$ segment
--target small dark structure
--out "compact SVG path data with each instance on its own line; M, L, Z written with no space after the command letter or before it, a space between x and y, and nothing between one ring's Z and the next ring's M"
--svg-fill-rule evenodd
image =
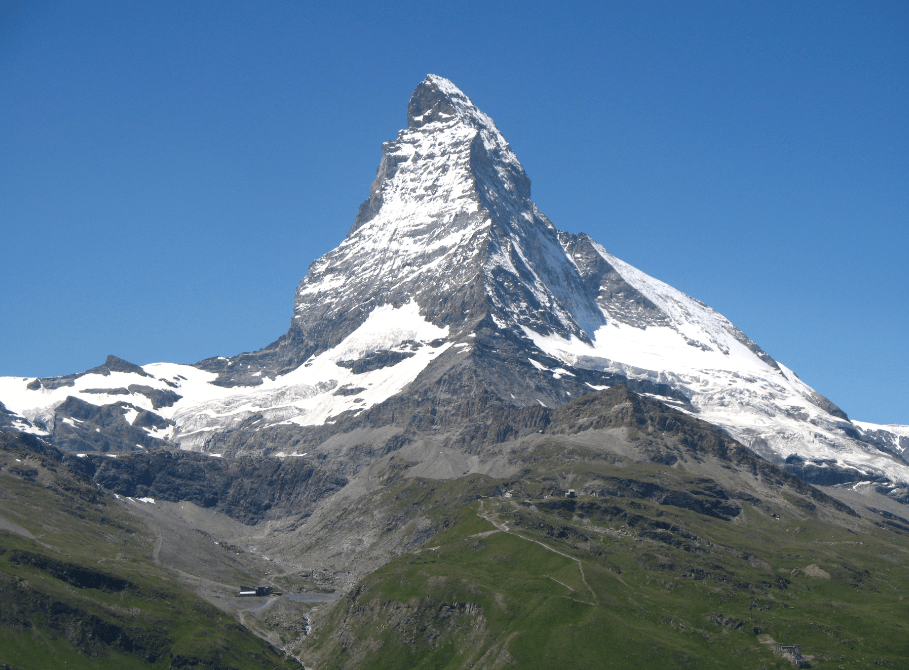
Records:
M247 597L256 596L260 597L273 596L279 596L283 595L283 591L273 586L261 586L253 587L241 586L237 596L242 597Z
M808 668L810 665L807 660L802 657L800 645L785 646L778 643L777 646L777 651L782 655L790 658L796 667L801 668Z

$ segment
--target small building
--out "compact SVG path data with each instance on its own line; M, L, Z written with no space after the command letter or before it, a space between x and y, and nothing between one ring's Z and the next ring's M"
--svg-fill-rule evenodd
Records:
M777 643L777 649L778 653L791 660L794 665L799 668L806 667L810 667L808 663L807 659L803 658L800 645L794 645L788 646Z
M279 596L283 595L283 591L273 586L261 586L253 587L241 586L237 595L239 597L248 597L255 596L259 597L274 596Z

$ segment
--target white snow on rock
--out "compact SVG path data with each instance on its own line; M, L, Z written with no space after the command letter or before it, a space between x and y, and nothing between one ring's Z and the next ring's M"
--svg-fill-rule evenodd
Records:
M397 308L387 305L375 308L363 324L335 347L313 358L289 373L273 380L265 378L260 386L227 388L213 384L218 375L189 366L167 363L150 364L142 367L153 379L133 373L113 373L109 376L85 375L76 379L73 387L31 390L25 388L31 379L0 377L0 399L9 410L30 419L53 414L53 409L71 395L95 405L123 401L124 395L85 393L84 389L125 387L131 384L142 384L163 390L173 390L182 397L174 405L153 410L159 416L176 421L176 428L146 429L149 434L158 437L173 437L183 448L200 449L208 434L236 427L253 414L262 413L264 425L283 422L304 425L317 425L342 412L367 408L398 393L451 344L447 342L432 347L429 343L445 338L449 330L432 325L420 315L418 306L412 302ZM382 350L411 355L394 364L359 374L336 363L355 360ZM151 401L138 393L128 397L133 404L152 411ZM334 395L334 391L344 386L364 389L355 395ZM139 413L134 409L126 409L125 418L131 423ZM64 418L64 422L74 425L77 420ZM161 380L169 379L175 388Z
M896 424L877 424L866 422L853 420L852 423L861 429L867 431L874 431L878 430L885 431L897 436L909 438L909 426Z
M539 334L524 326L524 333L544 352L574 367L615 372L633 378L666 384L682 392L697 410L697 417L721 427L762 456L779 464L792 453L811 459L831 459L840 466L909 483L909 465L901 458L854 439L847 434L856 423L833 416L818 405L815 392L784 365L767 362L743 342L744 336L725 317L696 300L608 254L600 245L593 246L624 280L654 303L668 318L671 325L640 328L617 321L604 309L605 324L588 334L591 341Z
M292 372L254 387L226 389L210 385L197 395L191 393L176 405L172 416L178 426L175 438L186 448L201 448L209 432L235 427L254 414L262 413L264 423L292 423L302 425L317 425L345 411L368 408L400 392L437 356L449 347L449 342L433 348L428 343L446 337L448 329L435 326L422 318L415 302L396 308L387 305L375 308L363 324L335 347L309 360ZM384 351L413 354L393 365L358 374L337 363L360 359L370 354ZM345 386L364 389L355 395L334 395L335 391ZM215 397L211 389L218 389L222 392Z
M415 128L400 131L395 141L386 143L374 188L381 193L381 208L375 216L352 231L339 247L314 262L298 290L296 309L297 317L325 299L336 308L326 313L329 318L344 311L351 300L358 301L380 290L385 294L400 287L410 290L428 282L438 284L440 288L456 284L456 264L465 254L465 249L476 249L478 238L492 224L480 209L471 171L471 143L479 132L488 143L501 143L503 152L507 145L498 133L482 125L493 123L467 102L460 106L459 114ZM507 148L511 160L518 161Z

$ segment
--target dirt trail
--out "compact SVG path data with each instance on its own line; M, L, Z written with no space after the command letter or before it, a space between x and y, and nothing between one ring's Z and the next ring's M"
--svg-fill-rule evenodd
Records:
M480 499L480 508L477 513L477 515L495 526L497 530L504 532L529 542L533 542L547 550L574 561L578 567L582 581L587 588L595 602L589 602L580 600L572 599L585 604L595 605L598 599L595 593L588 583L583 568L582 560L557 550L536 539L526 537L516 532L510 530L506 524L496 520L497 514L488 514L484 513L484 501ZM576 590L549 576L549 578L561 584L573 592Z
M561 585L569 590L573 592L576 592L576 590L570 586L558 580L553 577L548 575L547 577L553 581Z

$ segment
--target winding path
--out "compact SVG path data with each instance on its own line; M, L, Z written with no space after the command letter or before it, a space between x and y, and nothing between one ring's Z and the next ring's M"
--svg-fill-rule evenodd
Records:
M578 567L582 581L589 591L592 597L595 602L589 602L572 598L571 599L589 605L596 605L598 600L597 596L586 580L582 560L557 550L536 539L526 537L518 533L513 531L504 523L496 520L497 514L484 513L484 500L480 500L480 508L477 512L477 515L492 524L499 532L503 532L540 546L547 550L574 561ZM546 576L564 586L574 593L576 590L550 576ZM489 532L477 534L471 537L485 536L493 533L497 531L489 531Z

